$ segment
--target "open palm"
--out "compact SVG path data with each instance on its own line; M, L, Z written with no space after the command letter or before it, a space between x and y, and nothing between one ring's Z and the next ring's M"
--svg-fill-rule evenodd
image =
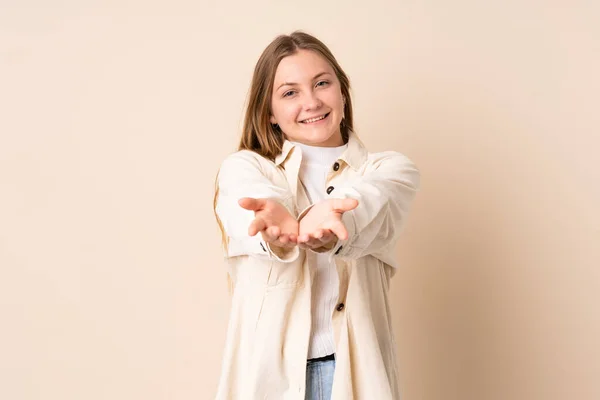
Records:
M241 207L255 212L255 218L251 223L248 229L248 235L253 236L260 232L264 240L269 243L276 246L286 248L291 248L296 245L298 236L298 222L281 203L273 199L242 198L238 202Z
M330 199L324 200L314 205L300 221L299 228L298 243L301 247L315 249L321 247L331 248L336 243L338 239L345 240L348 238L348 232L342 221L342 216L344 212L355 209L358 205L358 200L347 198L345 199Z

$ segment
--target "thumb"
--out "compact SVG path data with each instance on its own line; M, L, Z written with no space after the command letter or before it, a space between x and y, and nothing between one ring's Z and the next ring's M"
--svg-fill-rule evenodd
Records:
M258 211L264 208L266 201L263 199L258 199L246 197L247 198L242 198L238 200L238 204L243 208L247 210Z
M333 211L342 213L348 211L355 209L358 205L359 204L358 200L350 198L346 198L342 199L333 199L332 205L332 209Z

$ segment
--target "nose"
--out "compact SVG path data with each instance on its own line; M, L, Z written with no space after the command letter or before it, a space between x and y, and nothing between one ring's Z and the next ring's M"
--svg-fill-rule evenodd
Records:
M319 98L314 92L310 91L306 96L305 98L304 105L304 109L307 111L313 110L317 109L321 107L322 103Z

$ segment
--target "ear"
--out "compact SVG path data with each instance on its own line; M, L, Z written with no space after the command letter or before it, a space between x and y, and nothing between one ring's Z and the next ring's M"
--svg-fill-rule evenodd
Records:
M273 124L277 124L275 117L272 114L270 117L270 123Z

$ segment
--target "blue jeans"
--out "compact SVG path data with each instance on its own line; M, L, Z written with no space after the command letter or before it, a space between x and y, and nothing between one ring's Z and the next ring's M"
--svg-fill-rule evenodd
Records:
M333 379L335 367L335 360L317 361L311 361L309 360L307 364L306 379L306 391L305 400L330 400L331 398Z

